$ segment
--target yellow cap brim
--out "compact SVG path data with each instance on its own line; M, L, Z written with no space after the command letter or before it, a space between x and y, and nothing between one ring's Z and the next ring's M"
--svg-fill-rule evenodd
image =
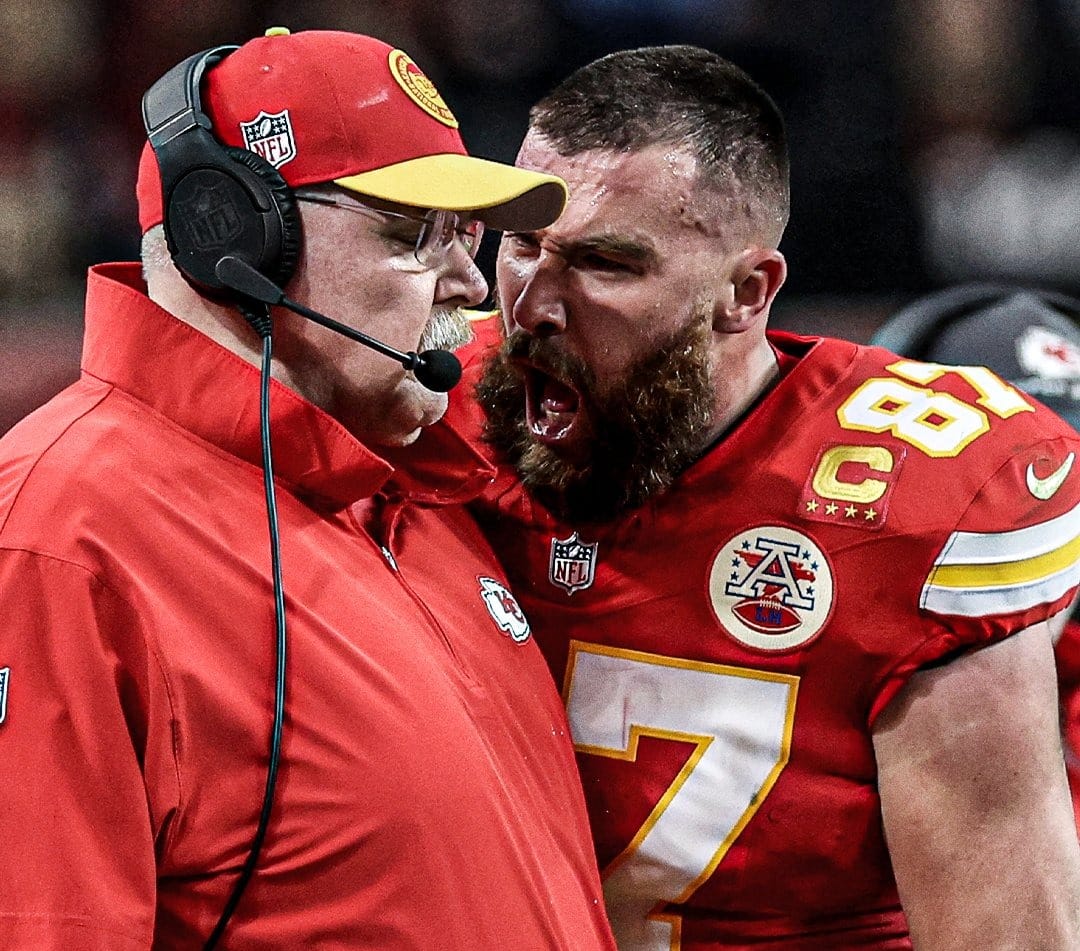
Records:
M556 220L562 212L567 200L567 185L558 177L470 156L457 154L438 154L418 158L336 180L335 184L371 197L421 208L467 212L490 228L509 231L531 231L546 227Z

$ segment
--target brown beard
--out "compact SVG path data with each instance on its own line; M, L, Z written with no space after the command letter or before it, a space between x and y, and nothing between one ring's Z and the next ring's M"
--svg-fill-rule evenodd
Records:
M709 370L709 324L696 318L651 354L630 366L623 381L603 392L596 384L595 376L581 360L563 354L545 340L514 331L486 366L475 393L487 416L483 438L513 464L526 487L556 515L573 522L603 522L640 506L653 494L665 490L703 451L709 430L713 401ZM511 363L514 358L524 358L574 386L580 395L582 409L587 407L592 436L584 459L570 460L530 438L525 417L525 385L521 374Z

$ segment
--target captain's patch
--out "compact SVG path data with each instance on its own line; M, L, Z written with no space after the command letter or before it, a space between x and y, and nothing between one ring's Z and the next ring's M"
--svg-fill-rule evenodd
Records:
M823 449L805 485L798 504L798 515L805 519L873 531L879 530L886 521L889 500L905 455L904 450L892 451L880 445L852 445L840 444Z

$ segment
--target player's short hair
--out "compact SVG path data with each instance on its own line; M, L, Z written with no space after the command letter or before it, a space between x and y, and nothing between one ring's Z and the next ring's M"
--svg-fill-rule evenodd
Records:
M713 52L691 45L670 45L617 51L576 70L530 110L530 129L543 135L562 155L576 155L589 150L636 151L652 145L672 143L687 148L698 162L699 182L714 190L736 192L736 197L755 206L782 231L789 215L789 158L783 117L773 99L741 68Z

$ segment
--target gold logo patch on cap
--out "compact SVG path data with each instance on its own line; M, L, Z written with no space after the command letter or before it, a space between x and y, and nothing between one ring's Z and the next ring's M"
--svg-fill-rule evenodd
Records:
M458 128L459 123L433 84L408 55L398 48L389 53L389 67L394 78L409 97L427 113L450 128Z

